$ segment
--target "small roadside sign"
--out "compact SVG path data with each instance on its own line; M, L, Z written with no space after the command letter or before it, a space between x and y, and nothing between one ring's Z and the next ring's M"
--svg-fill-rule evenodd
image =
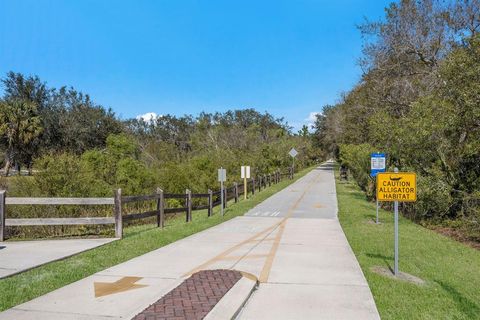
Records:
M289 155L293 158L295 158L298 154L297 150L294 148L293 148L289 151Z
M381 173L381 172L377 174L377 197L378 201L391 202L395 201L402 202L412 202L416 201L417 186L416 185L416 174L411 172L387 172Z
M225 199L224 182L226 182L226 170L227 169L222 168L218 169L218 180L220 183L221 204L221 215L223 218L224 213L225 201Z
M250 166L241 166L241 178L244 179L250 179Z
M377 201L394 202L394 275L398 277L399 271L399 214L398 212L399 202L412 202L416 201L417 186L416 185L416 174L412 172L399 172L396 167L393 172L381 172L377 174L376 179L377 183L376 188Z
M386 168L386 157L384 153L372 153L371 156L371 171L370 176L372 177L376 177L379 172L385 172Z
M226 169L220 168L222 169L218 169L218 181L221 182L225 182L226 180Z

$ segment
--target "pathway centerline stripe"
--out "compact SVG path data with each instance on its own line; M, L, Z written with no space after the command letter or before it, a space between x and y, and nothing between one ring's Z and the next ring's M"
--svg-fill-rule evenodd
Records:
M207 267L212 264L227 257L231 253L250 242L254 242L259 241L255 247L272 233L275 229L283 224L285 224L286 220L292 216L294 211L304 197L306 193L317 181L321 174L318 174L307 186L301 195L296 201L293 206L289 208L287 215L278 222L247 239L242 241L219 254L211 259L187 272L182 276L184 277L188 276ZM266 275L265 281L267 281L268 277L273 261L273 259L276 253L283 232L280 228L274 239L274 242L263 267L261 273ZM240 258L233 266L234 266L249 254L247 253ZM259 237L265 234L264 239L256 240Z
M259 279L259 283L264 283L268 281L269 276L273 263L275 257L284 231L287 220L292 216L294 211L298 206L303 199L306 194L317 181L321 174L318 174L307 186L300 197L297 200L292 207L290 207L285 218L281 222L279 230L276 236L273 244L263 267Z

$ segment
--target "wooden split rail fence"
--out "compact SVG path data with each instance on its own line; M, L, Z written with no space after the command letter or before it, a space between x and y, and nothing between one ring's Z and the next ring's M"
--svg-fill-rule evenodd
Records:
M163 228L165 224L165 214L186 212L186 222L192 221L192 211L199 210L207 210L209 216L213 215L213 208L221 204L221 191L208 190L208 192L195 194L188 190L183 194L164 193L159 187L153 195L123 196L121 189L114 190L114 198L40 198L18 197L7 197L5 190L0 190L0 241L4 241L6 237L5 228L11 226L44 226L67 225L115 225L115 237L122 238L123 234L123 222L130 221L152 217L156 217L157 226ZM99 206L100 205L113 206L113 217L48 218L18 218L6 219L8 205L51 205L55 206L60 205ZM292 169L283 174L278 171L272 174L264 175L251 179L247 182L247 192L254 193L281 181L282 177L293 179ZM153 201L157 204L155 210L138 213L125 214L123 208L126 203ZM224 189L224 208L229 200L239 201L239 196L244 194L244 184L235 182L231 187ZM166 200L177 199L185 202L185 207L168 208ZM206 204L200 205L194 205L193 199L206 199Z

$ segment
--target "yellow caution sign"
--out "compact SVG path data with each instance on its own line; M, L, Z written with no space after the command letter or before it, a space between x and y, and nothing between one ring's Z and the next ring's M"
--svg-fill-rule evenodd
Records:
M396 173L392 172L386 172L382 173L377 173L377 197L378 201L391 201L408 202L412 202L416 201L417 186L416 185L416 174L409 172L400 172Z

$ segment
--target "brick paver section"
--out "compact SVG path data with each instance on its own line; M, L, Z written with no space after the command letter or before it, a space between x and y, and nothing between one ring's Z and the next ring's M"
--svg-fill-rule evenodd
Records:
M208 313L217 303L235 284L242 276L240 272L232 270L204 270L194 274L183 282L177 287L132 319L135 320L192 320L203 319Z

